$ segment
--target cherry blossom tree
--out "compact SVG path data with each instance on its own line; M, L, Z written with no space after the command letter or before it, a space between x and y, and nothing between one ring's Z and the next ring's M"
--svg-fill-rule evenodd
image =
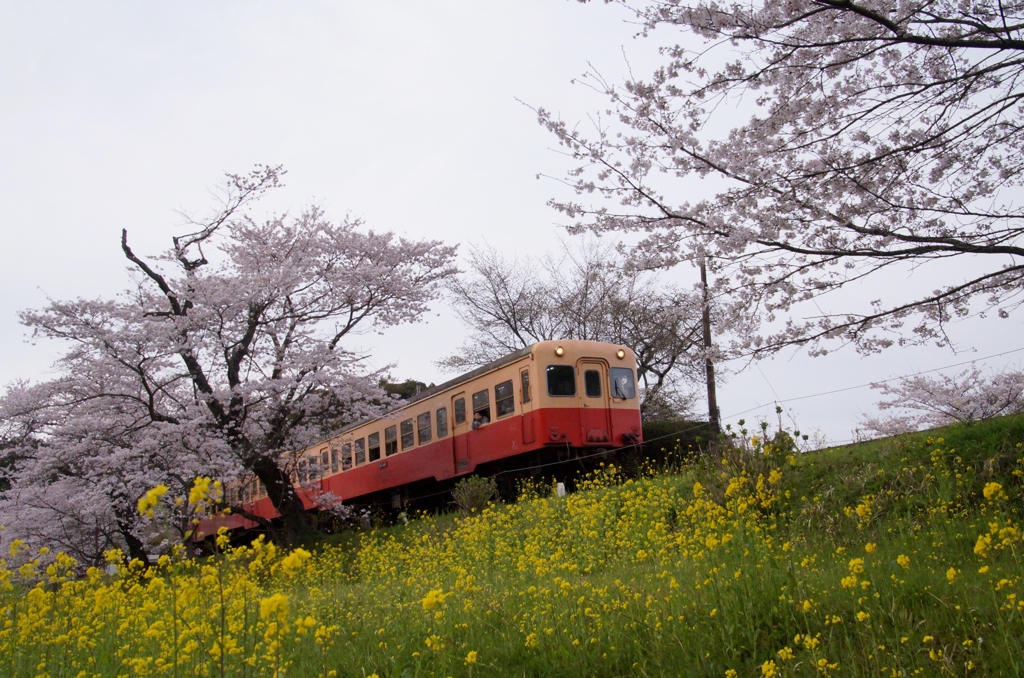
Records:
M439 363L450 370L468 370L540 341L563 339L593 340L628 345L638 354L638 380L642 387L644 413L646 417L676 415L689 411L694 398L684 385L702 379L704 358L701 329L701 296L695 292L671 287L652 272L629 268L613 247L588 240L575 248L566 246L558 257L507 259L489 246L470 250L467 272L448 281L452 301L459 317L473 332L457 353Z
M985 419L1024 411L1024 373L1016 369L985 373L975 365L953 375L926 376L918 375L902 378L894 382L874 383L871 387L879 390L886 396L876 405L885 415L864 417L861 423L863 428L881 435L893 435L926 427L942 426L957 422L968 423Z
M851 343L867 353L900 343L948 342L943 325L976 312L1006 316L1020 307L1024 285L1024 218L1020 191L1024 167L1021 66L1024 62L1024 4L989 0L802 0L744 3L625 0L633 7L645 39L667 41L658 70L618 85L593 72L582 79L611 102L607 114L593 117L594 126L573 125L540 108L539 121L553 131L575 161L566 179L578 198L554 202L581 229L641 233L648 262L669 265L683 259L708 261L720 303L759 320L760 330L743 337L743 348L754 355L801 343L823 353L830 342ZM870 280L883 284L886 293L870 292Z
M221 206L208 218L193 221L190 233L173 238L171 250L154 260L138 255L130 245L127 232L121 233L121 248L130 265L133 284L116 299L53 301L45 309L23 312L21 321L38 336L64 341L67 349L57 364L58 378L46 383L14 385L2 401L4 451L11 489L3 494L0 518L11 527L46 524L50 541L62 541L57 534L87 520L136 554L146 527L135 506L146 491L161 483L181 498L198 475L226 479L245 473L257 476L282 518L285 538L308 532L309 521L288 475L291 456L346 423L376 413L387 399L377 385L382 375L365 367L365 356L346 347L345 340L360 330L418 321L454 269L455 249L436 241L414 241L366 229L358 220L329 221L320 208L312 206L294 216L273 216L259 222L248 215L251 203L280 182L281 168L259 167L248 175L227 175Z

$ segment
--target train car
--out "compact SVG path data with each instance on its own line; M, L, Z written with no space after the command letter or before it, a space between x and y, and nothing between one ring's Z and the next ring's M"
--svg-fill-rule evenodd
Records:
M629 347L590 341L567 340L539 342L414 396L397 409L381 417L347 426L334 437L298 454L291 476L307 509L316 509L320 497L331 496L351 506L388 504L397 508L420 497L440 495L462 477L472 473L493 474L507 470L506 476L554 464L606 455L615 449L640 444L642 435L634 353ZM243 480L230 488L228 501L252 514L271 520L278 515L255 477ZM250 529L257 523L235 514L204 521L196 532L199 539L224 525L230 529Z

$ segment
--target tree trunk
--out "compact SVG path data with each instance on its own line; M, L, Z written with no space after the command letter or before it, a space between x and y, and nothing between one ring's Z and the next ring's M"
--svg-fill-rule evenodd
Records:
M132 526L130 521L126 520L119 516L117 520L118 528L128 548L127 561L136 560L142 563L143 570L148 569L149 565L148 553L145 549L145 545L132 531Z
M274 507L280 515L283 539L286 544L293 545L301 544L313 535L314 529L310 516L298 495L288 475L277 464L274 460L260 456L252 465L252 469L266 490Z

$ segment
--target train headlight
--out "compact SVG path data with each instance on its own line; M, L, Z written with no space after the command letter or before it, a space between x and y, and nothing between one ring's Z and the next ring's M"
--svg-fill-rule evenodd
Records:
M564 354L564 348L560 345L555 348L555 355L559 357L563 356Z
M621 348L617 350L616 355L618 359L622 359L626 356L625 350Z

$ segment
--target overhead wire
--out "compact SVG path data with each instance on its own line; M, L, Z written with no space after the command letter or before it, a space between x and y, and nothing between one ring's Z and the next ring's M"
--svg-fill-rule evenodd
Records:
M873 385L887 383L908 377L936 372L1018 352L1024 351L1024 346L1009 350L952 364L921 371L914 371L897 376L856 385L810 394L783 399L779 397L772 387L771 391L776 395L777 402L793 402L869 387ZM728 415L730 418L758 410L766 406L766 403L752 408Z

